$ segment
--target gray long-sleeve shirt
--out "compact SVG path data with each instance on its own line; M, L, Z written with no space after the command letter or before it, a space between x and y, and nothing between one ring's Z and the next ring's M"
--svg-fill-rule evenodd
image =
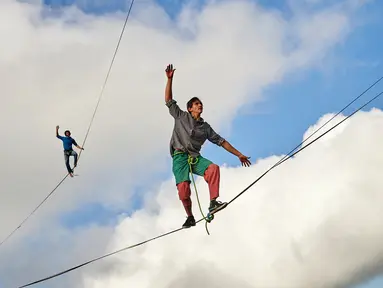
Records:
M172 99L165 104L169 108L169 112L175 120L173 132L170 142L170 152L172 156L175 150L179 150L190 153L190 156L195 157L199 156L201 148L205 141L208 140L216 145L221 146L225 139L215 132L210 125L201 118L199 120L195 120L190 113L185 111L181 110L176 101Z

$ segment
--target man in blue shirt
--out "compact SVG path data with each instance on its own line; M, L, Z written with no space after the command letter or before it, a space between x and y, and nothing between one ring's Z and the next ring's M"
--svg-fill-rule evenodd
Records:
M66 130L64 133L65 137L59 135L58 131L60 126L56 126L56 137L61 140L63 141L64 153L65 162L68 172L72 178L73 176L73 171L70 166L69 163L69 158L70 156L74 156L74 167L78 166L77 165L78 154L72 149L72 145L74 145L79 149L84 150L84 148L80 147L72 137L70 137L71 134L69 130Z

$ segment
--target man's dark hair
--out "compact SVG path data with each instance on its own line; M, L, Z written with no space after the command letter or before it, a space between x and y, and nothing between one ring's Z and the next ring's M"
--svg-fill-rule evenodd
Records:
M189 113L190 113L189 109L192 108L194 102L198 101L201 102L202 105L202 101L197 97L194 97L190 99L187 103L187 109Z
M64 133L65 136L68 132L70 136L70 134L71 134L69 130L66 130Z

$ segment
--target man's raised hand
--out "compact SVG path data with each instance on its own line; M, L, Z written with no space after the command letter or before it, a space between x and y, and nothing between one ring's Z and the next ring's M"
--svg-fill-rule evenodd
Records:
M177 69L173 69L173 64L169 64L166 69L165 71L166 73L166 77L167 75L168 79L173 78L174 72Z

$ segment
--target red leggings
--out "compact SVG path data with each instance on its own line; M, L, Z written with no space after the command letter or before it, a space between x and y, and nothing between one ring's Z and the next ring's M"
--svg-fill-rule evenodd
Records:
M208 184L210 195L210 201L219 197L219 193L220 173L219 166L215 164L210 164L206 170L204 174L204 179ZM186 181L178 184L177 186L179 198L182 202L186 212L188 216L192 216L192 202L190 196L191 195L190 182Z

